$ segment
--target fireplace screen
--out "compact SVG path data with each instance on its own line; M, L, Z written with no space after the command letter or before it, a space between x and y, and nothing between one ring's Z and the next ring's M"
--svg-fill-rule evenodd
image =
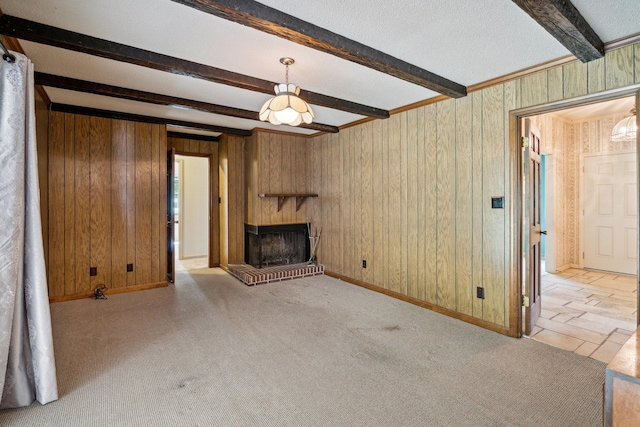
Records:
M307 224L289 224L266 226L256 226L245 224L245 261L246 263L259 268L269 266L302 263L309 260L310 255L310 245Z

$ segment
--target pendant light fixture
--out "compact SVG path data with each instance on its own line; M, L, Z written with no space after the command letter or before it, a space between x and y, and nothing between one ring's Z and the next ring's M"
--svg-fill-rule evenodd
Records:
M276 96L267 101L260 110L259 117L260 121L267 121L276 125L285 124L293 126L297 126L303 122L308 124L312 122L314 115L312 109L305 101L298 97L301 88L288 82L288 74L289 66L295 62L292 58L285 57L279 60L286 68L285 83L276 85L274 88Z
M612 131L611 137L611 141L616 142L636 142L637 135L636 108L634 107L631 111L632 116L621 120L615 125Z

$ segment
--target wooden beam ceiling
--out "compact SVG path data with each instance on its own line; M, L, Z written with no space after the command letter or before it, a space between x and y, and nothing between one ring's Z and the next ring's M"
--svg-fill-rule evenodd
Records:
M201 141L212 142L219 142L219 137L215 136L197 134L193 134L185 133L181 132L167 131L167 138L173 138L188 139Z
M166 118L162 118L98 109L70 105L66 104L52 103L50 109L54 111L115 119L120 120L134 121L146 123L170 125L176 127L204 130L212 132L237 135L242 136L251 136L251 131L214 125L177 120Z
M513 2L526 12L580 60L584 63L604 57L604 43L569 0L513 0Z
M241 118L259 121L259 113L252 111L213 104L171 96L163 95L81 80L39 72L35 72L35 83L42 86L51 87L131 100L159 105L185 107L191 109L217 114ZM339 131L338 127L319 123L301 124L299 127L330 133L335 133Z
M262 93L273 94L273 88L276 83L261 79L157 53L81 34L3 14L0 18L0 33L8 36L88 54L177 74L206 80ZM389 118L389 111L356 103L300 89L300 96L308 103L361 115L379 118Z
M442 94L455 98L465 97L467 93L466 87L440 76L365 45L252 0L173 0L173 1L196 9L291 41L362 65L424 87Z

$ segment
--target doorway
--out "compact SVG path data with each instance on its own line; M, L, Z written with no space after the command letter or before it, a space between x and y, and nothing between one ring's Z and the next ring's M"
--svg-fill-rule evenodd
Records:
M538 340L604 361L615 353L637 324L637 275L620 274L620 268L601 266L597 272L585 262L584 253L593 248L584 234L591 231L583 213L589 209L589 205L600 199L600 207L611 210L611 201L608 205L603 202L612 198L602 189L613 188L607 183L599 186L591 183L583 168L589 166L589 158L604 154L611 156L614 151L622 149L633 161L633 168L624 162L621 167L633 174L634 183L626 185L628 202L621 202L626 207L632 200L634 206L625 208L634 228L618 239L622 241L627 257L631 256L637 272L637 239L638 209L636 200L637 162L636 143L630 143L625 147L609 143L607 138L618 119L627 116L635 100L634 96L616 100L624 111L612 114L612 103L602 102L591 104L587 107L558 110L556 105L552 114L554 120L563 122L564 129L548 125L551 120L542 106L535 112L544 114L521 114L520 118L528 117L540 125L543 137L541 163L541 206L544 206L541 231L548 231L549 235L543 237L541 261L544 266L542 273L542 308L539 321L530 333L531 337ZM527 296L528 275L525 263L522 268L523 295ZM601 228L602 248L613 246ZM572 145L565 146L559 143L565 140L564 131L574 139ZM523 234L524 260L532 260L525 246L528 236ZM521 330L524 334L528 314L524 308ZM609 316L608 311L616 306L620 308L620 313ZM590 109L592 117L576 117ZM523 178L523 188L528 188L527 174ZM569 176L567 168L579 172ZM575 332L574 326L581 326L583 330ZM518 123L519 129L524 130L524 123Z
M174 242L175 272L207 268L210 264L209 242L210 214L210 196L209 179L211 166L209 157L185 155L175 155L173 191L174 195L173 205L174 213Z

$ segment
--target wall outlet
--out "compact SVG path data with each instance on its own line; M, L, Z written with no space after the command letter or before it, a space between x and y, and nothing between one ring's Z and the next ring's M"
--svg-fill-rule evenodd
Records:
M366 260L362 260L362 268L367 268L367 264Z
M127 272L133 272L134 270L133 265L132 263L128 263L126 269Z
M97 267L90 267L90 276L97 276Z
M477 287L477 298L482 299L486 298L485 297L484 292L484 288L482 287Z

